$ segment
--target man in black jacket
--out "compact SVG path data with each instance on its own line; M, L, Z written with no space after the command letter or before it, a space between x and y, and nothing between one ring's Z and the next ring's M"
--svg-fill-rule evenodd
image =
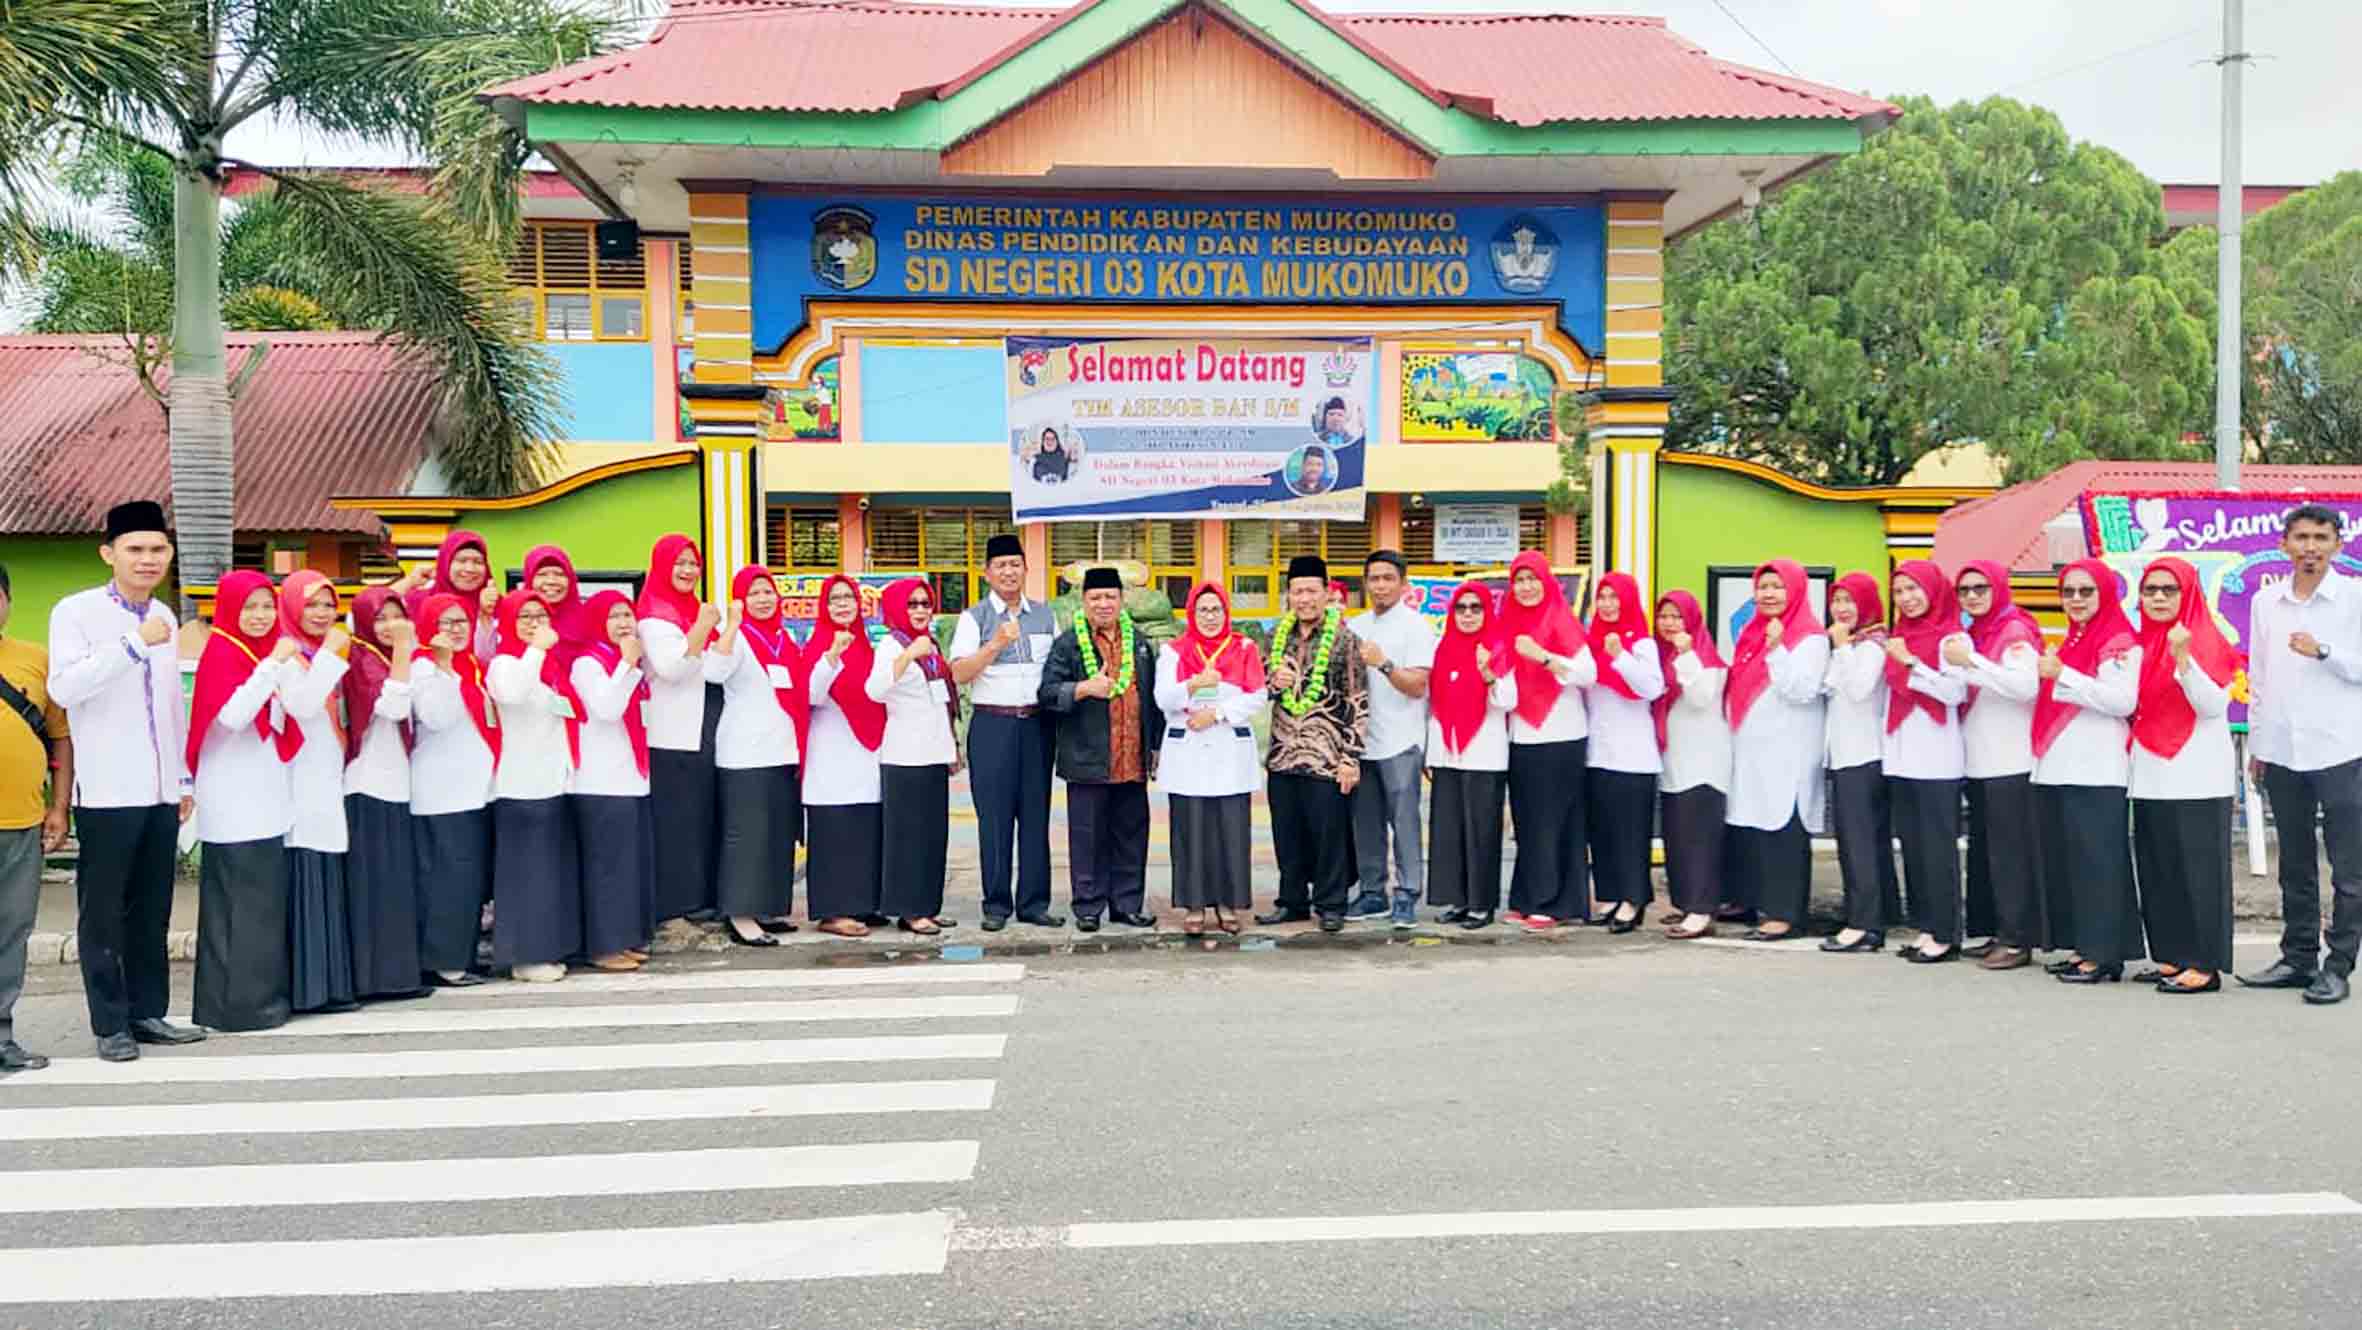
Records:
M1162 735L1161 717L1153 703L1156 655L1153 643L1138 635L1123 605L1123 580L1114 568L1088 569L1083 582L1083 616L1051 645L1041 678L1039 705L1055 719L1055 770L1067 783L1071 893L1079 930L1097 931L1103 913L1117 923L1146 929L1155 921L1145 910L1145 875L1149 825L1147 788Z

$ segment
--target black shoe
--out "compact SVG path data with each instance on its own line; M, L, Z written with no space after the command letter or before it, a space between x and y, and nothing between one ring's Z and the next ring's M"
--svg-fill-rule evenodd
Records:
M758 922L765 931L775 933L794 933L799 931L799 926L786 916L758 918Z
M2252 974L2235 976L2241 985L2252 988L2308 988L2316 982L2315 972L2295 968L2284 959L2275 962L2265 970Z
M2222 988L2222 977L2220 971L2210 975L2206 983L2195 986L2186 986L2174 981L2161 979L2152 985L2158 992L2168 994L2191 994L2219 992Z
M368 1002L390 1002L414 1000L431 996L433 991L432 987L423 985L411 989L371 994L366 997Z
M1475 931L1491 926L1496 921L1493 911L1465 912L1457 925L1464 930Z
M1101 921L1099 917L1091 915L1078 915L1075 921L1075 928L1081 933L1095 933L1101 929Z
M1464 907L1456 905L1442 909L1437 916L1437 922L1443 924L1456 924L1468 917L1468 910Z
M102 1060L112 1062L126 1062L139 1059L140 1054L137 1042L128 1031L100 1037L97 1042L97 1056Z
M2076 959L2068 958L2047 963L2043 968L2045 973L2055 976L2063 974L2075 969L2079 963ZM2153 982L2155 977L2152 971L2149 981Z
M2068 984L2089 985L2121 981L2123 974L2123 965L2119 962L2097 966L2093 969L2087 970L2077 967L2056 976L2059 982Z
M1364 893L1351 904L1346 912L1348 919L1382 918L1391 916L1391 906L1386 896L1376 894Z
M1638 929L1645 915L1636 914L1632 919L1622 919L1611 916L1607 926L1608 932L1612 935L1621 935L1630 933Z
M1962 949L1955 944L1937 953L1929 954L1915 946L1902 953L1907 961L1914 964L1926 964L1947 963L1959 960L1963 954Z
M0 1042L0 1073L10 1073L46 1069L50 1064L48 1057L29 1052L13 1041Z
M1793 940L1800 935L1801 930L1791 927L1785 931L1772 934L1757 926L1744 935L1744 940L1754 942L1780 942Z
M2330 1005L2345 1001L2350 994L2350 983L2348 977L2333 971L2324 970L2302 994L2303 1001L2311 1005Z
M1008 917L1004 915L986 914L982 918L981 926L985 932L999 932L1006 928L1008 921Z
M1312 917L1310 911L1280 907L1268 912L1254 916L1254 922L1260 926L1274 926L1307 921Z
M724 931L733 943L744 946L761 948L780 946L779 940L767 931L759 932L752 938L741 936L735 928L726 925Z
M357 1000L349 999L321 1006L299 1014L341 1014L359 1010L362 1004Z
M1337 933L1342 931L1346 921L1343 913L1323 913L1319 919L1319 929L1325 933Z
M890 925L893 921L891 917L881 913L872 913L856 916L857 921L871 928L881 928Z
M1065 926L1067 921L1065 917L1051 913L1045 910L1018 914L1018 921L1033 926L1051 928L1060 928Z
M205 1030L191 1026L176 1026L160 1018L143 1018L132 1021L129 1033L137 1043L164 1045L184 1045L204 1041L208 1035Z
M458 979L446 979L440 973L429 972L426 977L428 983L433 987L450 988L465 988L479 986L486 982L484 978L471 972L460 971Z
M1843 943L1832 937L1823 941L1818 948L1823 952L1838 954L1877 952L1883 948L1883 936L1876 934L1866 934L1850 943Z
M1753 909L1733 906L1722 906L1714 912L1715 921L1722 923L1744 923L1751 926L1759 922L1759 912Z
M1109 913L1108 917L1112 922L1132 928L1153 928L1156 924L1156 918L1150 914L1117 910Z

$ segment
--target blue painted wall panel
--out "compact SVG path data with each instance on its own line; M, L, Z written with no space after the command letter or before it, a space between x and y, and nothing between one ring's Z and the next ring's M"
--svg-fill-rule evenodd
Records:
M561 439L578 442L643 442L650 438L655 389L650 348L644 343L542 343L563 369L563 405L560 415Z
M864 345L861 350L862 441L866 443L993 443L1005 441L1005 358L1000 346L908 346Z

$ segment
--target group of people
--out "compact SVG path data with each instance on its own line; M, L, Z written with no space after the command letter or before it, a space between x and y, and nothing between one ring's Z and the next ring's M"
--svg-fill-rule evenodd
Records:
M1648 604L1628 574L1606 573L1582 622L1541 554L1519 554L1500 597L1475 580L1453 590L1440 636L1410 602L1403 558L1381 549L1362 568L1368 611L1348 619L1321 559L1297 558L1268 648L1241 631L1218 584L1192 588L1179 637L1160 647L1135 628L1115 569L1086 570L1073 621L1025 594L1026 554L1013 535L989 542L986 595L939 642L930 587L911 577L883 589L875 636L852 578L829 578L801 643L766 569L737 569L726 608L705 602L702 554L685 535L657 541L640 595L582 594L565 551L537 546L505 594L480 536L454 531L426 570L343 601L320 573L226 575L184 713L169 609L153 598L173 554L160 507L139 501L107 516L108 583L56 606L46 668L0 673L12 775L0 808L0 1071L39 1065L7 1037L41 848L79 827L79 958L102 1057L480 981L478 942L518 981L639 968L661 920L718 919L738 944L773 947L791 922L797 845L806 846L807 918L826 934L942 933L950 776L970 767L987 929L1066 924L1051 908L1047 831L1052 775L1066 781L1075 925L1148 927L1149 781L1170 796L1173 903L1188 934L1244 931L1251 906L1251 796L1267 790L1280 889L1262 924L1377 916L1411 928L1423 899L1460 927L1639 929L1653 900L1652 839L1661 829L1670 939L1699 939L1734 921L1765 942L1806 929L1813 834L1834 835L1845 903L1827 952L1879 952L1891 926L1914 926L1904 959L2020 969L2046 949L2061 983L2113 983L2140 959L2161 993L2217 992L2231 960L2232 689L2243 659L2220 632L2189 562L2159 557L2141 572L2130 617L2107 564L2087 559L2058 575L2068 632L2051 644L1990 562L1948 574L1925 560L1836 579L1821 621L1801 565L1774 559L1756 573L1751 615L1725 658L1696 598L1676 589ZM2343 1000L2362 928L2362 591L2330 568L2341 539L2334 513L2302 505L2286 517L2293 577L2258 594L2250 631L2251 751L2279 824L2285 928L2280 960L2241 982ZM194 1028L167 1023L163 934L179 823L192 820L201 853ZM2323 958L2315 822L2326 831L2337 899ZM1503 902L1504 811L1519 848Z

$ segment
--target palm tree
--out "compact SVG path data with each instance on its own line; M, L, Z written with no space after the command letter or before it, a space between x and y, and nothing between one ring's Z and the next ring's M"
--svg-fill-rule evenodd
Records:
M32 98L0 110L0 269L24 275L58 235L31 224L20 184L35 165L99 152L151 158L170 167L171 235L140 234L134 242L170 262L169 382L163 392L169 423L174 508L184 582L211 584L229 564L232 515L231 375L225 356L223 187L240 165L269 177L275 285L300 290L342 322L377 329L432 358L445 381L451 432L437 456L454 489L469 494L511 493L534 478L556 417L556 369L514 319L500 257L515 229L518 179L530 149L474 99L482 87L588 57L636 34L635 0L0 0L0 87L30 86ZM415 199L234 159L223 148L230 131L263 114L324 134L397 145L438 164L427 197ZM66 262L89 246L66 245Z

